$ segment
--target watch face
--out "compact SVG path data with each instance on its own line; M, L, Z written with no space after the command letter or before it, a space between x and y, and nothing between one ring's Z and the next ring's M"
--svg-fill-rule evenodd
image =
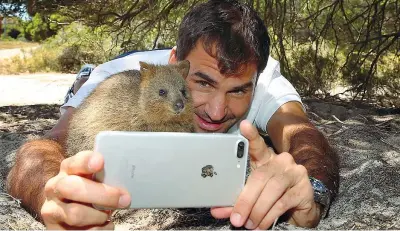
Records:
M309 176L310 182L314 191L314 201L322 205L321 218L325 218L329 209L330 205L330 202L331 198L330 193L326 186L319 180Z
M314 200L322 205L326 206L330 204L330 195L329 191L326 187L321 181L316 179L312 177L310 177L310 182L314 191Z
M310 181L314 190L322 193L327 193L328 191L328 190L322 182L314 178L310 177Z

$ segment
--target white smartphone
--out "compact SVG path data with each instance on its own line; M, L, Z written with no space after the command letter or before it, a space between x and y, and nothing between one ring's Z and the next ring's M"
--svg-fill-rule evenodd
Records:
M212 134L161 132L134 132L107 131L98 133L95 143L95 150L104 156L104 170L94 175L94 180L113 186L126 189L131 194L131 203L130 208L187 208L233 206L245 183L248 154L248 140L241 135L225 134ZM98 209L108 209L97 206Z

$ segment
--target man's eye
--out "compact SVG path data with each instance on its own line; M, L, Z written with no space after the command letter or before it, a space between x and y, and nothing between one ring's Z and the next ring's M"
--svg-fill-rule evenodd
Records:
M204 81L197 81L198 84L203 87L209 87L210 85L208 82Z
M232 92L234 95L241 96L245 94L246 94L247 91L245 90L237 90Z

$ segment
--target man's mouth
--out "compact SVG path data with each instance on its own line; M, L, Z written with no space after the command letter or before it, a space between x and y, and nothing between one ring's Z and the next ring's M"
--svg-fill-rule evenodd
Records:
M196 116L197 123L202 130L211 131L209 132L214 132L222 128L223 124L224 123L215 123L209 122L203 119L199 116L196 114L195 118Z

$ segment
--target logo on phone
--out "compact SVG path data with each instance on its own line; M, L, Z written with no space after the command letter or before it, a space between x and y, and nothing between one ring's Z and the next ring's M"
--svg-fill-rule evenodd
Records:
M214 167L211 165L207 165L203 167L202 170L201 176L204 178L208 177L206 176L213 177L214 175L218 175L217 174L214 170Z

